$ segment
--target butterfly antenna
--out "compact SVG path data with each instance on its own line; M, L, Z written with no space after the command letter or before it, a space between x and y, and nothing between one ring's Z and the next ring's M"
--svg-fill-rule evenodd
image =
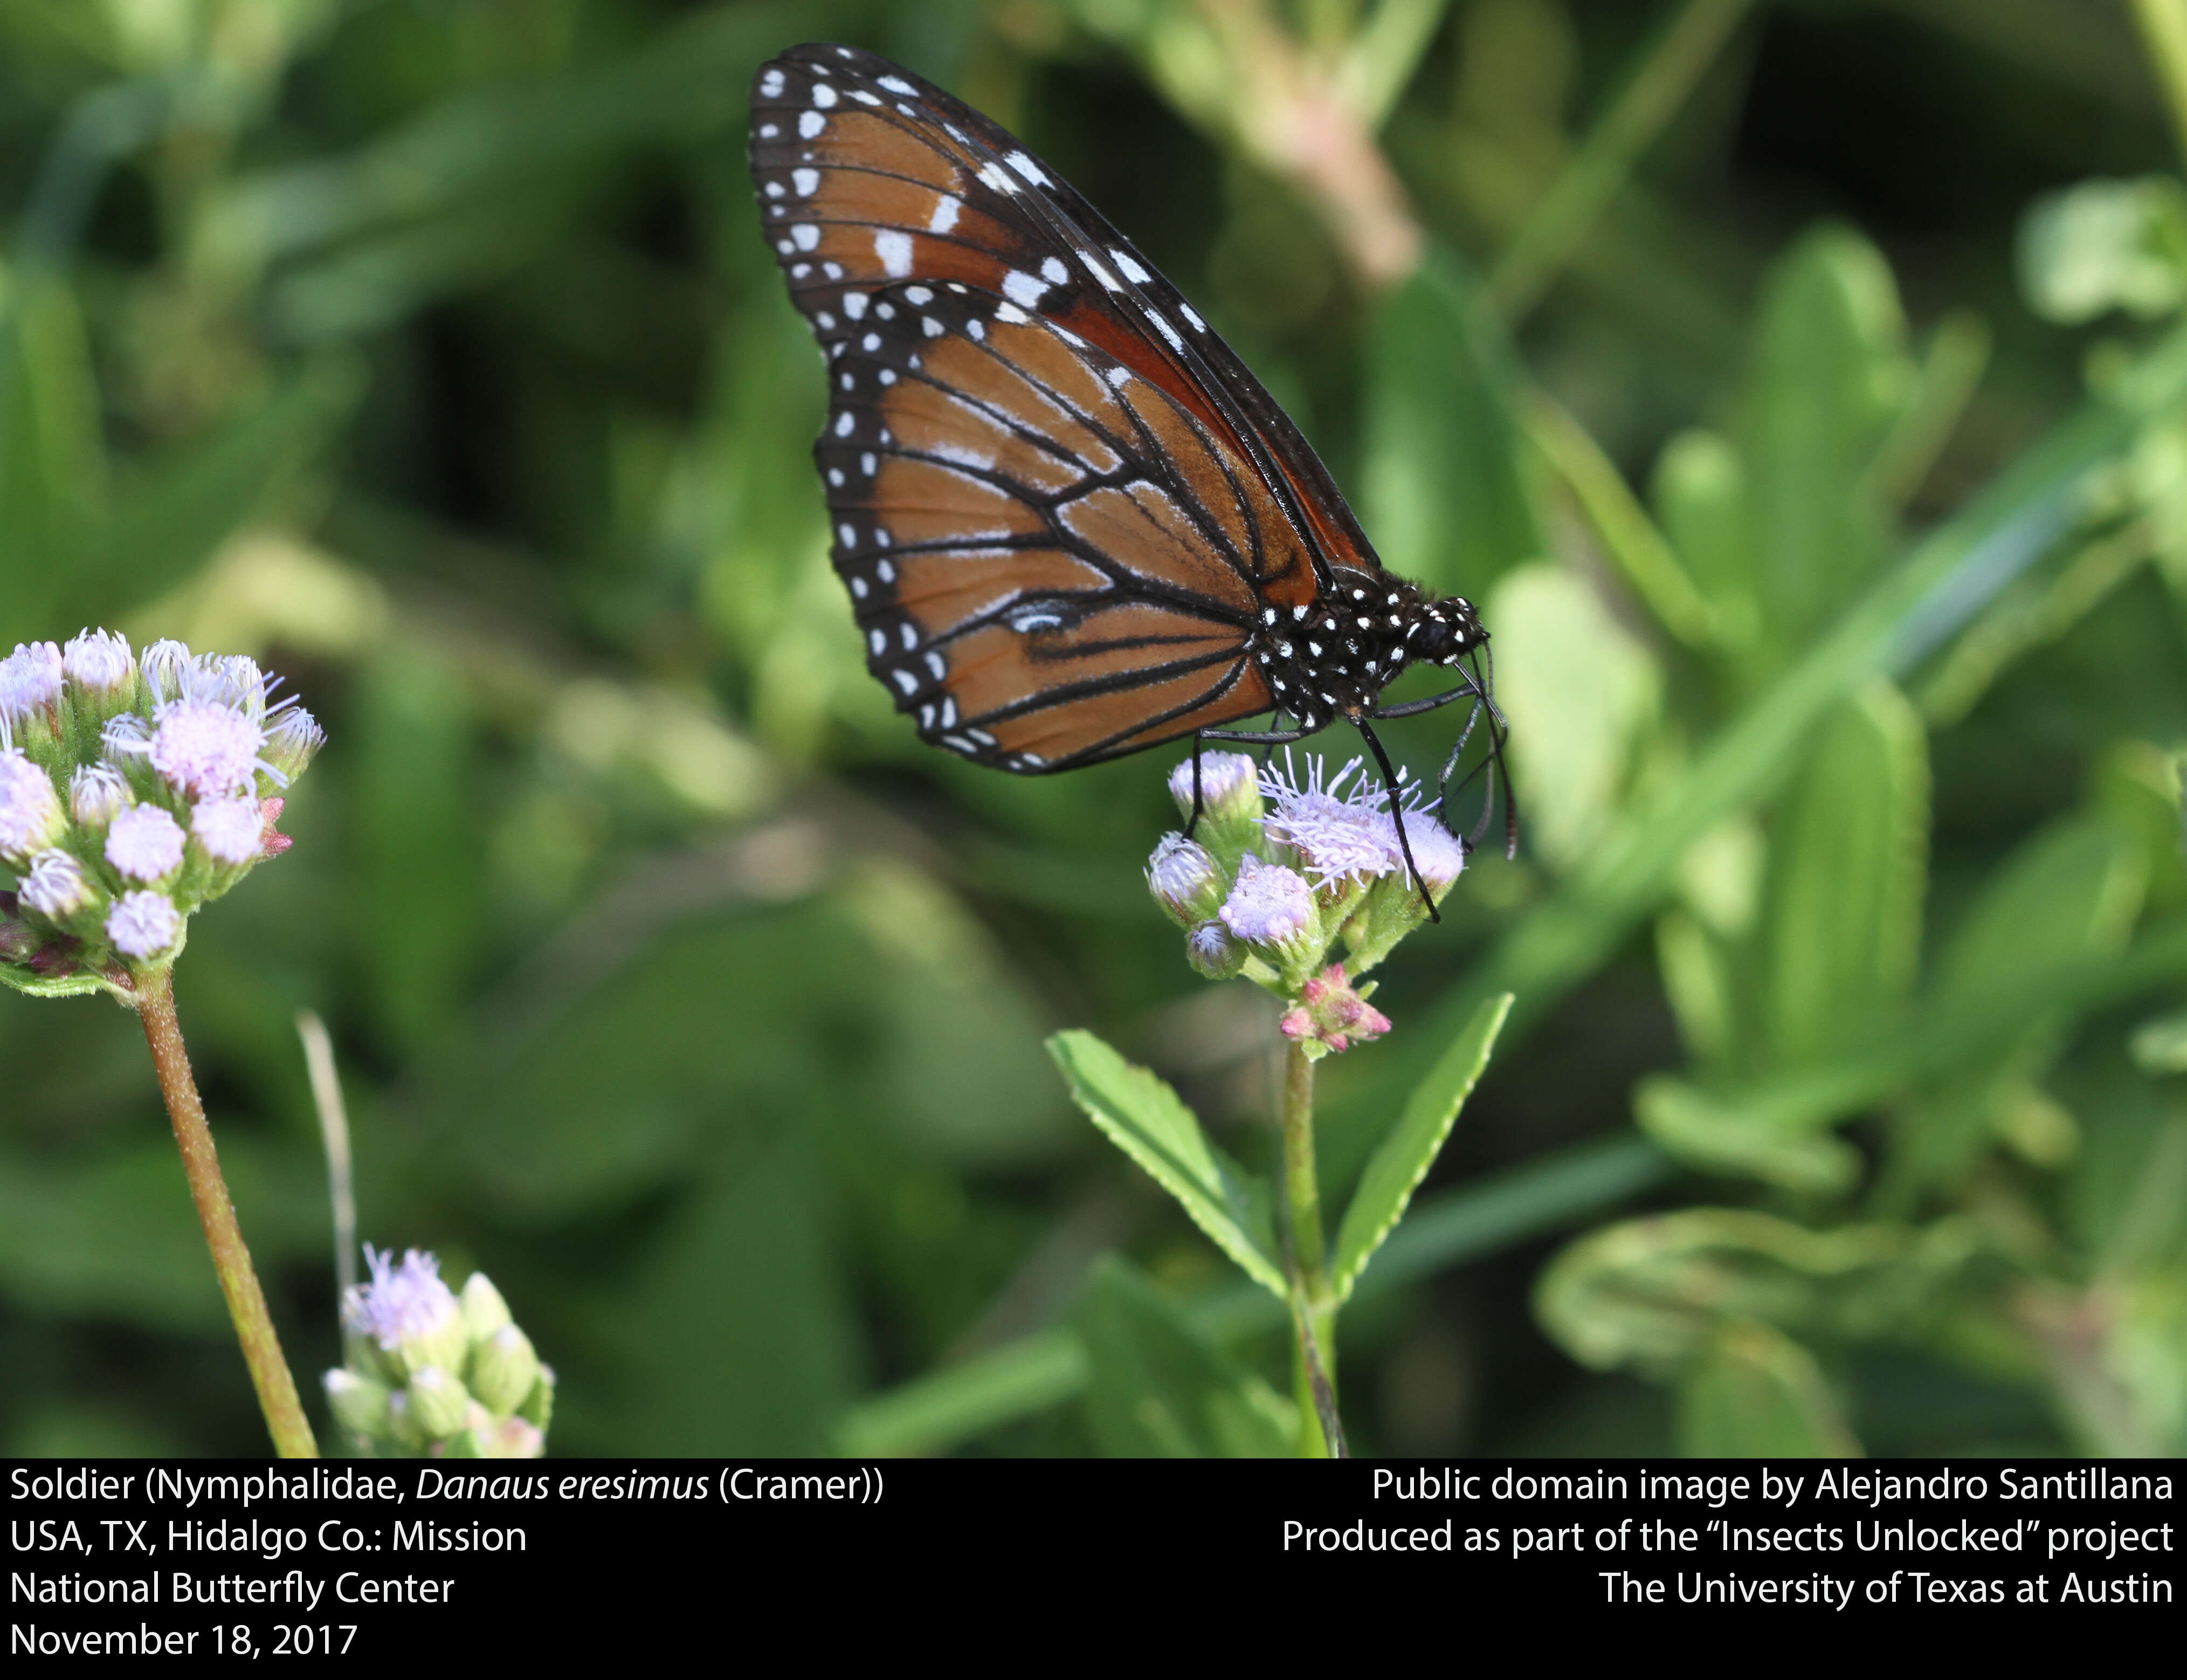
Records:
M1380 741L1369 725L1363 721L1357 726L1370 750L1391 792L1391 810L1403 855L1412 882L1420 893L1431 922L1439 923L1441 919L1438 907L1414 859L1409 846L1399 795L1401 792L1398 778Z

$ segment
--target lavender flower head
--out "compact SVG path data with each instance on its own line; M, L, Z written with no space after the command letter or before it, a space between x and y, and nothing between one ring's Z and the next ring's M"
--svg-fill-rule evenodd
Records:
M179 869L183 861L185 839L183 829L164 807L149 804L133 806L120 814L110 825L103 851L106 860L126 879L145 883L155 882Z
M1173 831L1161 837L1145 870L1150 891L1180 924L1189 926L1214 915L1224 899L1228 885L1215 860L1204 847Z
M1326 890L1344 880L1363 883L1404 868L1395 822L1386 808L1388 791L1364 773L1363 759L1353 757L1324 782L1323 760L1310 754L1305 778L1299 778L1287 752L1283 770L1271 765L1261 772L1261 789L1275 806L1263 823L1268 835L1296 851L1318 888Z
M1244 859L1235 884L1219 911L1220 919L1238 938L1250 944L1274 946L1291 940L1309 928L1315 917L1311 891L1303 878L1285 866L1263 864L1250 853Z
M62 668L67 680L92 695L118 696L133 683L138 670L126 638L116 633L87 629L69 642L62 651Z
M87 628L59 648L48 642L20 644L0 665L0 865L19 876L7 947L0 952L0 981L41 992L107 989L127 1003L143 969L165 967L182 947L188 918L288 843L274 829L284 789L324 740L323 731L249 657L194 655L181 642L158 641L135 656L122 636Z
M365 1246L371 1281L345 1292L340 1312L348 1345L346 1365L323 1377L329 1405L338 1421L364 1445L379 1450L475 1457L537 1457L543 1452L555 1380L483 1273L473 1273L459 1297L442 1281L436 1256L411 1249L400 1260Z
M48 773L21 751L8 744L5 718L0 716L0 861L14 865L27 862L30 856L53 842L67 822Z
M396 1262L391 1250L376 1250L368 1243L363 1250L371 1278L345 1293L341 1307L344 1328L391 1353L400 1351L406 1340L433 1335L461 1319L461 1309L455 1295L440 1278L437 1256L412 1248Z
M136 890L122 896L108 917L105 931L115 948L127 958L146 962L166 952L175 944L183 924L174 902L163 893Z
M1200 799L1197 813L1218 823L1254 820L1262 811L1255 760L1242 753L1203 752L1197 755ZM1189 757L1173 768L1167 785L1180 812L1189 821L1195 818L1195 759Z
M51 641L17 645L12 654L0 662L0 718L25 720L37 712L53 705L63 692L64 667L61 652Z

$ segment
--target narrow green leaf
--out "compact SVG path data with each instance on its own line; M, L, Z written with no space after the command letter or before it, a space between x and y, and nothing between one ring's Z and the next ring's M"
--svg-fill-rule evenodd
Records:
M1779 818L1772 845L1761 1020L1764 1053L1778 1065L1807 1060L1857 1044L1888 1024L1913 980L1920 948L1929 812L1929 777L1926 734L1918 715L1895 688L1879 678L1846 706L1826 728Z
M1076 1319L1091 1363L1086 1402L1088 1420L1104 1452L1111 1457L1236 1458L1288 1456L1299 1426L1294 1408L1262 1380L1224 1354L1194 1324L1183 1310L1127 1261L1109 1255L1096 1264Z
M1375 324L1368 379L1361 504L1382 557L1394 570L1437 590L1478 595L1510 566L1547 552L1538 514L1521 469L1520 438L1512 408L1515 377L1509 346L1455 257L1437 249L1414 276L1385 301Z
M1177 1200L1194 1222L1253 1279L1283 1300L1289 1295L1274 1244L1268 1188L1228 1161L1206 1138L1196 1118L1162 1080L1127 1061L1094 1034L1076 1030L1053 1035L1047 1046L1069 1084L1074 1099L1100 1129Z
M1858 1177L1861 1160L1857 1151L1833 1138L1788 1131L1771 1125L1766 1117L1733 1101L1722 1101L1681 1080L1667 1076L1650 1076L1638 1083L1633 1103L1635 1118L1643 1132L1675 1157L1704 1171L1749 1176L1795 1192L1834 1195L1849 1188Z
M1740 431L1752 492L1754 555L1767 626L1783 649L1806 646L1818 626L1847 600L1886 553L1886 515L1871 475L1879 452L1914 388L1914 368L1905 346L1904 323L1892 272L1873 244L1847 228L1825 227L1805 237L1776 265L1767 287Z
M1497 1037L1515 999L1507 992L1483 1002L1450 1051L1413 1095L1390 1133L1369 1161L1340 1228L1330 1278L1337 1301L1347 1300L1361 1272L1397 1224L1448 1137L1464 1104L1487 1064Z

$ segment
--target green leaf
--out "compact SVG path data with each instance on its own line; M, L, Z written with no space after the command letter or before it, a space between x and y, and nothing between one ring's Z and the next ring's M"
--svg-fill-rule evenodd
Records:
M1196 1118L1167 1085L1150 1072L1131 1064L1094 1035L1076 1029L1050 1037L1047 1047L1066 1079L1074 1099L1100 1129L1177 1200L1196 1224L1255 1281L1283 1300L1290 1298L1273 1239L1271 1198L1267 1184L1244 1173L1208 1141Z
M1403 1216L1414 1194L1428 1172L1490 1058L1497 1035L1515 1000L1508 992L1485 1001L1425 1082L1415 1090L1391 1131L1369 1160L1339 1228L1330 1284L1338 1301L1348 1299L1358 1277Z
M1531 845L1561 869L1583 857L1612 822L1625 801L1637 743L1657 713L1661 684L1658 663L1650 650L1618 625L1592 587L1574 571L1543 562L1522 566L1498 582L1485 613L1495 627L1497 700L1511 721L1515 763Z
M1850 229L1826 227L1808 234L1776 265L1767 286L1739 435L1749 470L1759 593L1768 626L1783 649L1800 648L1852 593L1883 557L1888 525L1870 469L1914 387L1914 368L1905 346L1905 327L1891 269L1874 246Z
M1835 1194L1847 1189L1857 1179L1862 1160L1857 1150L1835 1138L1786 1130L1734 1100L1722 1100L1678 1078L1661 1075L1644 1077L1634 1089L1633 1115L1643 1132L1675 1157L1704 1171L1751 1177L1786 1189L1808 1194Z
M1076 1319L1089 1357L1091 1374L1086 1397L1087 1419L1102 1450L1107 1456L1144 1458L1248 1458L1290 1456L1299 1429L1296 1409L1266 1383L1219 1351L1172 1301L1127 1261L1109 1255L1095 1265Z
M29 996L50 998L84 995L106 989L105 983L90 974L80 971L57 977L42 976L23 965L0 963L0 983Z
M1918 715L1894 687L1878 679L1830 722L1781 812L1772 842L1762 1026L1765 1054L1778 1065L1808 1060L1860 1042L1891 1021L1913 980L1919 956L1929 811L1929 778L1926 735Z
M1856 1457L1862 1452L1812 1354L1802 1345L1768 1325L1746 1321L1720 1325L1701 1357L1684 1373L1678 1391L1680 1449L1689 1458L1770 1458Z
M1927 1000L1935 1009L1973 1007L2077 958L2117 951L2126 942L2139 911L2147 879L2146 859L2135 835L2106 813L2067 817L2026 843L1993 874L1954 929L1937 964Z
M1548 552L1533 499L1522 473L1512 396L1516 382L1509 346L1455 256L1437 248L1408 281L1384 301L1375 327L1368 374L1361 505L1381 557L1394 570L1435 589L1478 595L1510 567Z

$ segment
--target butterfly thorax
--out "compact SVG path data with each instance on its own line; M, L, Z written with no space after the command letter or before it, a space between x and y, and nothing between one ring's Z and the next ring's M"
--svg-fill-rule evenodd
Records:
M1332 571L1333 587L1312 604L1265 609L1250 650L1280 710L1296 717L1301 728L1311 731L1340 717L1357 722L1375 706L1385 686L1415 665L1453 666L1487 638L1470 604L1462 598L1432 598L1417 586L1391 574L1339 567Z

